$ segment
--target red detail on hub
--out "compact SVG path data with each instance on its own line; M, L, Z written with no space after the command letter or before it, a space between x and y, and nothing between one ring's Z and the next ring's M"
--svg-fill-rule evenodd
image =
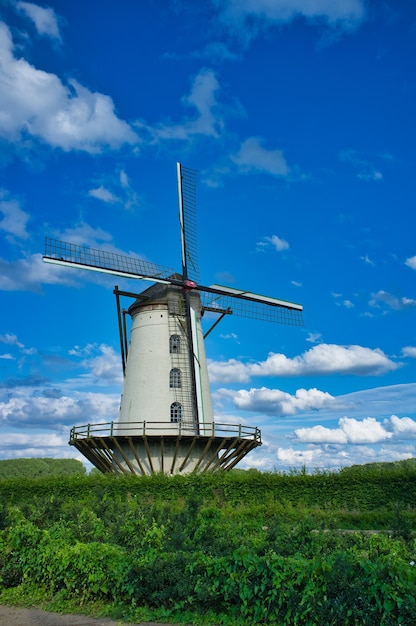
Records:
M194 281L188 280L185 281L184 292L190 291L196 288L197 286L197 285Z

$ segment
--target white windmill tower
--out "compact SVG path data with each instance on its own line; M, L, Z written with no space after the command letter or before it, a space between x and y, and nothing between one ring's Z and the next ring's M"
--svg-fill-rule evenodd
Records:
M298 325L302 325L302 305L218 285L207 287L199 284L196 238L196 172L177 163L177 170L182 257L182 273L132 257L128 257L47 238L44 258L46 262L98 271L124 277L151 281L153 285L138 294L115 289L118 315L124 382L118 418L115 422L77 426L71 430L70 442L102 472L144 475L160 472L171 474L232 469L249 451L262 444L259 428L214 422L204 344L204 339L225 315L231 314L263 320ZM129 346L127 338L126 311L121 311L120 295L136 298L127 312L132 318ZM219 317L203 336L201 319L205 311L214 312Z

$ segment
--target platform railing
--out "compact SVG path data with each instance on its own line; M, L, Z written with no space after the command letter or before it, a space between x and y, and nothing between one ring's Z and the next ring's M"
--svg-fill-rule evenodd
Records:
M195 428L193 424L181 423L166 423L146 421L136 422L125 422L111 421L113 422L87 424L73 427L70 432L70 444L78 440L87 439L94 437L110 437L121 436L125 437L134 436L189 436L195 435ZM211 422L199 424L198 433L198 437L237 437L240 439L252 439L261 443L261 432L259 428L240 424L236 425L221 423Z

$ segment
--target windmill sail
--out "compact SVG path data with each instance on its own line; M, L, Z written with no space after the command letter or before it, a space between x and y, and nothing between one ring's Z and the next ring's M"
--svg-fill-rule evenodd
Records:
M123 277L147 280L166 284L170 284L168 277L174 275L174 270L170 268L146 261L138 257L121 255L117 253L87 247L46 237L45 244L45 253L43 257L44 262L60 265L76 267L115 275Z
M177 163L177 176L179 207L179 216L181 239L182 261L182 278L186 286L191 282L196 285L194 281L199 279L196 244L196 172ZM196 313L192 307L189 289L185 288L183 294L186 317L186 332L188 340L188 349L192 394L192 411L195 424L198 429L203 417L201 398L202 394L199 364L197 357L198 351L196 329L195 325Z
M226 311L238 316L272 322L299 326L303 325L302 313L303 307L299 304L229 287L217 285L208 286L196 285L187 285L180 275L174 273L173 269L158 265L141 259L90 248L49 238L46 238L44 261L50 263L102 272L128 278L140 279L163 284L181 286L187 289L191 288L200 292L202 304L205 310L220 313Z
M201 294L201 300L205 310L220 313L225 312L239 316L254 319L297 326L303 325L302 305L295 303L236 289L234 288L214 285L210 287L197 286Z
M177 164L177 176L178 188L179 210L179 216L181 236L182 260L183 276L184 280L190 280L196 283L200 281L199 271L197 237L196 214L196 182L197 172L178 163Z

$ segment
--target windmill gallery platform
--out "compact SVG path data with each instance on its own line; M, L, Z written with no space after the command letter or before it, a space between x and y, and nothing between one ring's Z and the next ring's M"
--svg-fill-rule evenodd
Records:
M94 423L72 428L69 443L76 448L103 473L146 475L161 472L168 474L230 470L250 451L261 445L261 433L257 427L219 423L214 421L204 343L204 339L225 316L230 314L273 322L302 326L302 305L220 285L204 286L199 284L195 231L196 195L195 172L177 164L179 212L182 252L182 273L143 260L138 257L128 257L47 238L44 261L52 263L108 273L127 278L150 281L154 284L140 293L113 290L116 296L124 381L118 420L107 423ZM215 313L216 320L204 335L201 322L204 312ZM126 312L120 308L120 295L135 299ZM127 314L131 319L130 338L127 337Z

